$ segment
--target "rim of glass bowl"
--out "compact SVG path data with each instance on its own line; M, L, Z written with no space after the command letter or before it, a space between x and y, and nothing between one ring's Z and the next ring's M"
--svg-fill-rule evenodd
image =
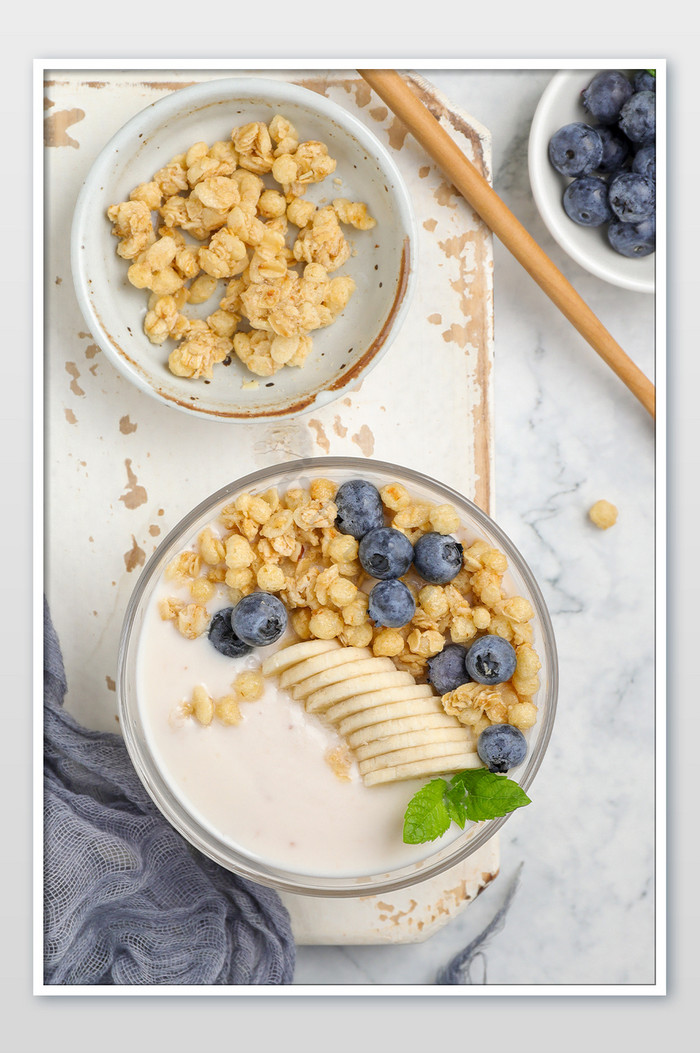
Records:
M427 488L452 503L467 510L473 522L500 546L529 591L543 638L542 671L545 675L540 690L545 694L539 705L543 722L530 757L517 782L526 791L539 768L547 748L555 718L558 687L557 651L552 624L542 593L530 569L509 537L474 503L446 485L416 471L372 458L330 457L295 459L258 470L230 483L199 503L170 531L147 562L134 589L126 611L119 644L117 686L120 725L131 760L145 788L166 819L192 845L225 868L249 880L287 892L311 896L350 897L384 893L426 881L455 866L484 845L504 825L509 815L480 824L423 862L388 873L367 877L329 877L303 875L249 858L197 822L177 798L161 774L139 728L135 677L138 637L132 638L136 620L162 569L187 538L208 521L217 505L238 493L275 478L278 484L308 472L319 471L328 476L336 469L384 475L392 481L413 482Z

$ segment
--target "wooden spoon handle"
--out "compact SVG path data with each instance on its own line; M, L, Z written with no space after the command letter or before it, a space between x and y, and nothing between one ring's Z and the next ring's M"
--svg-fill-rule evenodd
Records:
M476 212L579 332L638 399L651 415L655 417L655 387L624 351L544 251L522 225L476 168L464 155L454 141L396 71L390 70L357 70L360 74L404 124Z

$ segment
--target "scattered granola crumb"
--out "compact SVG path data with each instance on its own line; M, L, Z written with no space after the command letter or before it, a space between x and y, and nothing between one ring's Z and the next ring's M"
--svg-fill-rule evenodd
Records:
M233 695L228 695L221 698L217 699L214 705L214 713L218 721L227 726L234 726L240 723L243 719L240 710L237 698Z
M191 709L192 713L198 722L205 727L211 724L214 714L214 702L207 692L203 685L197 685L193 690L192 694ZM189 706L185 711L189 712Z
M351 755L346 745L340 745L339 746L328 750L325 755L325 759L336 777L342 781L350 781L350 773L352 762Z
M608 529L616 523L618 516L618 510L616 506L606 500L602 499L594 503L590 509L588 514L591 521L600 529Z
M244 701L257 701L262 697L264 690L264 682L262 673L259 669L242 671L236 678L233 685L237 698Z

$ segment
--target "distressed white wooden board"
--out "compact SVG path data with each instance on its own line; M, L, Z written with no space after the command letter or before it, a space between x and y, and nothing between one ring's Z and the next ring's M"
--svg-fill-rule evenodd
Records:
M280 461L323 453L363 455L404 464L454 486L487 509L490 503L492 463L490 370L492 358L492 263L490 235L399 124L357 75L295 72L287 75L352 109L393 150L415 203L419 233L417 292L406 320L390 352L359 388L322 411L282 423L229 425L189 419L139 392L106 361L87 331L75 299L69 267L69 237L73 206L82 181L96 155L116 129L148 103L196 77L191 71L177 75L134 70L125 72L63 71L47 77L46 98L46 449L47 593L64 651L69 683L67 706L89 727L115 727L114 673L120 621L139 571L161 537L195 504L221 486L254 469ZM448 103L429 91L427 97L467 155L489 171L489 135L471 118L450 111Z
M344 900L300 896L284 893L282 898L290 914L295 941L299 945L330 945L419 943L440 930L496 878L499 871L499 840L497 834L461 864L431 879L403 889L381 895Z
M221 486L257 468L304 456L360 454L406 465L453 486L488 510L491 504L493 460L491 373L493 350L492 246L490 233L378 98L354 72L265 71L263 76L286 77L323 93L361 118L391 150L412 194L418 226L417 287L408 315L390 351L362 385L326 408L286 422L229 425L191 419L139 392L106 361L88 332L77 305L68 264L72 210L82 181L106 141L127 119L154 100L192 81L228 76L233 72L63 71L47 74L45 96L45 262L46 592L63 651L68 681L67 707L85 726L117 730L115 675L119 635L124 612L140 570L160 540L190 508ZM475 119L455 109L421 77L410 75L414 86L466 154L490 178L490 135ZM338 901L338 923L354 930L358 942L373 942L374 927L351 920L352 901ZM478 857L443 884L445 889L498 868L481 866ZM394 942L414 938L406 923L394 925ZM307 927L302 942L323 942Z

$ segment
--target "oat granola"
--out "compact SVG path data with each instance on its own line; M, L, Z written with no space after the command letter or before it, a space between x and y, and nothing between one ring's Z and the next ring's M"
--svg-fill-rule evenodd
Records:
M533 644L533 607L525 597L507 594L502 583L509 565L505 554L480 537L464 545L461 571L446 585L425 584L410 571L403 579L415 598L415 613L408 624L397 629L374 625L368 611L368 591L373 582L359 564L357 539L335 528L337 483L318 477L306 488L295 486L281 494L275 487L259 494L243 493L223 507L216 522L201 531L192 548L173 558L164 575L197 600L188 604L175 595L161 601L159 614L188 639L205 633L212 613L257 590L278 595L288 610L290 628L299 640L337 640L342 646L368 648L374 656L391 659L398 670L409 672L419 684L428 682L428 660L450 643L469 643L486 633L504 637L515 649L516 669L509 681L491 686L470 682L442 696L443 709L477 734L491 724L509 723L524 731L536 724L540 661ZM429 531L455 532L461 524L454 506L414 500L402 484L390 483L380 490L386 523L415 539ZM193 698L193 713L201 723L228 712L227 723L239 722L234 703L262 696L262 674L245 671L234 681L231 700L212 701L212 706Z
M589 517L593 524L600 529L607 529L614 525L617 521L618 515L618 510L616 506L604 499L595 502L589 510Z
M195 143L154 174L153 179L134 188L127 201L111 205L106 212L118 241L117 254L131 263L126 274L130 283L151 293L143 331L156 347L175 340L167 360L169 371L183 378L211 380L214 366L235 357L255 376L268 377L285 367L301 368L312 349L312 332L331 325L344 310L356 288L350 275L334 274L352 254L343 226L366 232L376 225L365 204L339 197L320 207L304 197L308 187L332 174L337 167L324 142L300 141L295 127L279 113L267 124L258 120L233 129L229 141ZM182 309L209 301L225 281L224 296L205 320L191 318Z

